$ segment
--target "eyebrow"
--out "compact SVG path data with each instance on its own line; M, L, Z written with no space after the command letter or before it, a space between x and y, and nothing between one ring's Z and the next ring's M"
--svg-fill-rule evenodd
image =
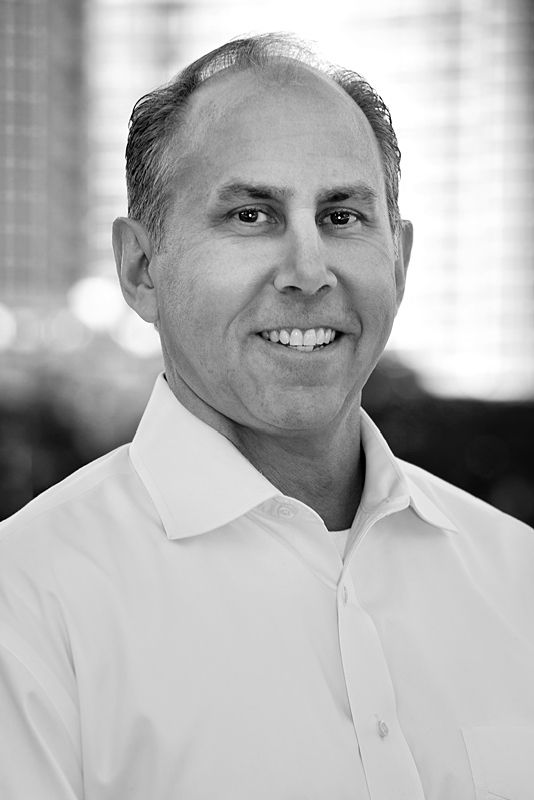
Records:
M256 184L240 182L230 182L219 189L216 196L220 202L231 202L245 197L257 200L271 200L280 201L288 199L294 196L294 191L288 187L276 187L263 184ZM318 204L337 202L343 202L350 199L355 199L368 205L374 205L377 200L377 192L365 182L356 183L339 185L318 192L315 199Z
M356 199L368 205L374 205L378 199L377 192L367 184L363 182L358 183L342 185L320 193L316 199L319 203L336 202L342 202L351 199Z

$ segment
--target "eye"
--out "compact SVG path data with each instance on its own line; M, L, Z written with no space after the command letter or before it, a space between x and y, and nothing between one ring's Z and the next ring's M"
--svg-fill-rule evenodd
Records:
M254 207L248 207L237 212L237 217L242 223L253 224L260 222L266 222L270 221L269 217L265 211Z
M333 225L344 225L348 224L351 220L351 213L345 210L341 210L332 213L328 215Z
M322 214L319 220L320 224L324 226L332 226L337 227L350 226L363 221L363 216L357 212L347 209L337 209L333 211L328 211Z

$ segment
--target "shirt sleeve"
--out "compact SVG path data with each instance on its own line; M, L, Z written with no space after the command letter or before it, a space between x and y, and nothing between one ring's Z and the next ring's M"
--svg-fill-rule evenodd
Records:
M4 641L0 645L0 797L12 800L28 800L33 797L42 800L84 800L79 759L72 737L57 705L58 698L54 696L54 688L44 685L43 674L38 677Z
M84 800L82 772L78 696L68 637L63 618L60 601L41 553L28 549L14 554L15 549L1 547L0 552L0 799L10 800Z

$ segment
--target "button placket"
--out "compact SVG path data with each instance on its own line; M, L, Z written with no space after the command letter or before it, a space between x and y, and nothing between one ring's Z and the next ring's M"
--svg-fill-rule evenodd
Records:
M394 794L414 800L423 800L424 795L415 763L396 716L396 706L394 690L379 635L371 616L361 606L349 574L345 572L338 587L338 606L340 610L338 618L341 654L349 702L363 766L372 797L378 800L389 800Z

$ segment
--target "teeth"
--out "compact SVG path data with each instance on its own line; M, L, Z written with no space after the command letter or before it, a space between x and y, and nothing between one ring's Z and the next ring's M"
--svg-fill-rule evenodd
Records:
M309 329L305 331L303 339L303 346L314 346L317 344L317 340L316 333L314 329Z
M291 329L281 329L265 330L261 332L262 337L274 343L279 343L293 348L303 352L311 352L314 348L329 344L334 341L336 335L336 331L330 328L326 328L320 327L303 330L295 328Z
M290 335L287 330L283 329L279 332L279 340L282 344L286 345L290 343Z
M301 330L297 329L293 329L291 332L289 344L292 346L303 346L303 334Z

